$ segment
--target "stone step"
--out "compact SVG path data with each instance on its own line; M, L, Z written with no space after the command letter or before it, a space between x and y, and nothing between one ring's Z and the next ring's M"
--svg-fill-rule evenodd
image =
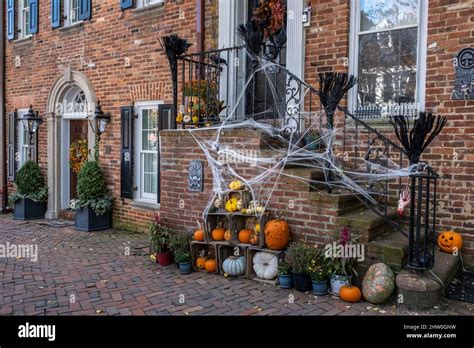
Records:
M387 227L384 234L369 242L367 248L367 260L377 260L385 263L396 272L400 272L406 264L408 259L408 238L398 231L393 230L391 227Z
M410 309L419 310L430 308L438 304L445 289L447 288L454 277L460 266L460 258L451 254L443 252L439 250L435 250L435 263L433 269L426 271L417 271L406 269L402 270L396 277L396 283L398 291L398 305L406 307Z
M74 221L75 217L75 212L70 210L63 210L61 211L60 211L58 215L59 215L58 218L61 219L70 221Z
M368 243L385 234L393 230L387 223L384 218L376 213L371 209L365 207L361 208L359 207L357 210L351 211L343 215L338 217L338 224L342 226L350 226L351 230L360 237L359 242ZM389 207L387 216L391 219L395 218L396 214L396 208Z

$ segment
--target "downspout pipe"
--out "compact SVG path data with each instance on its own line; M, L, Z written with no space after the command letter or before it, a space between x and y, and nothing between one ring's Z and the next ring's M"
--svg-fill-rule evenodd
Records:
M196 0L196 44L197 42L196 48L197 52L203 52L205 49L204 43L205 41L205 0Z
M5 214L9 212L8 205L8 185L7 180L6 149L6 129L5 124L6 120L5 116L5 103L6 99L5 86L5 7L2 1L2 5L0 11L0 185L2 190L1 209L2 214Z

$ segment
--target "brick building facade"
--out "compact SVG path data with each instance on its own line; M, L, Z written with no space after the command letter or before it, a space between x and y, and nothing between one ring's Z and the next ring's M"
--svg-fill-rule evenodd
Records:
M187 165L190 159L203 157L182 130L162 131L161 184L161 206L121 198L121 129L120 114L123 107L144 105L149 102L172 103L172 88L168 63L158 39L164 35L177 34L193 43L190 52L197 50L197 3L204 5L204 49L228 46L235 41L227 28L247 15L233 13L244 1L191 0L161 1L141 8L139 0L135 8L121 9L121 0L91 1L90 18L68 24L65 18L58 28L52 29L50 0L39 4L37 33L23 38L16 37L6 42L6 113L26 109L31 103L46 121L40 128L37 155L40 166L58 191L51 194L57 205L49 208L49 217L56 218L58 212L64 208L60 195L61 187L51 176L61 176L61 167L51 168L51 163L61 159L61 141L53 139L64 130L60 117L50 106L66 97L67 86L79 85L90 104L100 100L103 110L112 114L112 121L102 138L100 161L105 171L109 190L114 196L114 226L142 231L157 210L174 226L186 229L194 229L196 216L200 216L212 184L209 171L205 171L205 194L188 193L186 189ZM474 100L451 100L455 77L453 59L461 49L474 46L473 16L474 0L414 0L418 7L416 24L391 23L393 30L414 30L417 42L410 49L418 50L415 99L425 110L441 114L449 119L443 132L423 157L440 173L438 220L441 228L452 228L463 233L465 254L474 256L474 197L472 176L474 172ZM373 34L378 28L360 32L353 23L361 11L358 2L346 0L288 0L289 9L311 9L309 26L295 25L289 18L288 24L302 40L301 44L289 41L292 49L298 48L303 51L294 53L303 63L287 63L301 70L300 77L317 88L317 73L331 70L348 71L357 75L359 70L354 63L363 41L360 37ZM311 202L306 192L283 185L275 197L287 197L293 194L308 200L302 213L285 212L296 227L297 235L316 242L323 231L337 230L328 225L335 223L336 209L329 202L329 208ZM248 141L248 134L236 133L232 141ZM20 21L19 7L15 5L15 29ZM274 208L284 210L284 204L276 199ZM375 127L386 128L386 123L374 121ZM354 106L356 97L350 97L347 103ZM256 137L253 141L257 147L259 142ZM299 12L295 18L301 20Z

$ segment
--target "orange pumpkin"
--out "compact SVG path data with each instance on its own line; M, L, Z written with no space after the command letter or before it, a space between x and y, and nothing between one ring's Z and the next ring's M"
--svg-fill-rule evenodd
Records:
M254 231L250 229L244 229L240 231L239 230L238 238L240 242L241 243L246 244L250 244L252 233L253 235Z
M358 302L361 300L362 294L359 288L355 286L351 286L345 285L347 286L342 286L339 293L340 297L343 301L354 303Z
M199 241L204 241L205 233L200 224L199 220L197 220L198 225L198 229L194 232L194 240Z
M205 264L207 259L206 257L198 257L196 261L196 266L199 270L203 270L205 268Z
M215 272L217 268L217 264L215 259L207 259L205 262L205 270L210 273L211 273Z
M444 231L439 235L437 240L438 244L438 245L442 251L449 253L453 253L455 251L459 251L461 250L463 245L462 236L458 233L457 233L452 230L450 231Z
M225 234L226 230L221 226L217 226L212 232L211 235L213 239L213 240L217 241L221 241L225 240Z
M230 241L232 238L231 232L230 230L226 230L224 236L225 241Z
M284 249L288 246L290 239L290 229L287 223L284 219L279 218L268 221L264 229L265 237L265 242L268 248L274 250L280 250Z

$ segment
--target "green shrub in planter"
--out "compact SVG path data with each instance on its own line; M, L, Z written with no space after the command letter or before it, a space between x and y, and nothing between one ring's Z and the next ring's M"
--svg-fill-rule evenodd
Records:
M38 203L43 203L47 201L48 193L48 188L45 183L45 180L37 163L32 161L27 161L18 172L15 181L17 192L10 194L10 200L14 203L21 199L28 199Z
M104 174L97 161L89 161L84 164L78 174L78 179L77 190L78 198L70 202L70 208L76 212L75 219L75 225L76 229L84 231L96 231L110 228L110 214L112 207L113 198L107 195Z
M43 176L37 163L32 161L27 161L17 173L17 177L15 182L17 191L9 196L10 200L14 205L14 218L18 220L27 220L40 219L44 218L46 207L46 203L48 195L48 190Z

